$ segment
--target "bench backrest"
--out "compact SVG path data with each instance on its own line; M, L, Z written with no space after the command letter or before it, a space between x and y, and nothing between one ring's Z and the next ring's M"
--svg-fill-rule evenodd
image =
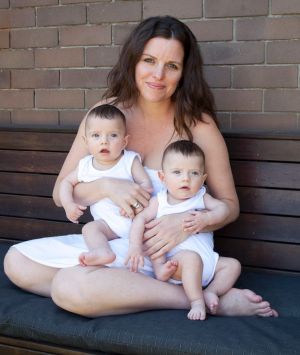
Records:
M216 248L221 255L236 257L246 266L288 271L300 272L300 137L268 137L238 134L225 136L241 207L241 214L237 221L215 233ZM52 191L55 180L75 136L74 132L42 130L9 130L1 129L0 134L0 239L15 240L25 240L45 236L80 233L82 225L76 225L68 222L62 209L55 206L52 199ZM83 223L91 218L88 214L82 219Z

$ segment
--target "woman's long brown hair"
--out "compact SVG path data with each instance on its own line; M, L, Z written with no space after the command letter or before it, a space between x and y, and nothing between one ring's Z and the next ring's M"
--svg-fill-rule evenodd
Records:
M113 98L113 104L123 103L129 107L135 103L139 95L135 80L135 68L143 53L144 47L149 40L155 37L161 37L167 39L176 39L181 43L184 49L184 59L182 76L176 90L171 98L175 105L174 127L180 137L185 132L190 140L193 140L190 127L196 125L198 121L203 121L202 114L207 113L215 120L214 100L213 96L204 78L202 69L203 63L196 39L190 29L183 23L175 18L168 16L157 16L148 18L139 24L129 36L122 49L118 62L111 71L108 76L108 88L104 96L107 100Z

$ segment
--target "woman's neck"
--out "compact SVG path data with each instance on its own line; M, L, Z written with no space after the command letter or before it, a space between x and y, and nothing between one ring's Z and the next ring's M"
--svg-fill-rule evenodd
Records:
M174 114L174 110L173 103L169 100L170 101L158 102L151 102L144 100L140 97L137 102L136 108L140 111L144 119L153 121L157 121L161 122L166 119L172 118L173 121Z

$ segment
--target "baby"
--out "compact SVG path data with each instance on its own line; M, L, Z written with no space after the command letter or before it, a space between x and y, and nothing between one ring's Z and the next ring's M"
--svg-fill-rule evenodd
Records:
M172 143L166 148L162 160L162 169L158 174L165 187L156 197L152 197L148 206L134 218L130 233L129 248L125 263L130 266L131 271L137 272L144 264L142 245L145 224L151 220L169 214L190 211L189 216L184 222L183 230L192 230L194 234L171 250L166 256L153 260L153 268L157 279L177 283L181 281L192 308L188 314L188 318L194 320L204 320L206 316L206 305L212 314L216 313L220 296L226 293L235 283L240 273L240 265L237 260L229 258L221 258L213 249L213 234L209 232L201 232L205 227L222 222L229 214L228 208L225 203L210 196L203 185L207 176L204 171L205 163L204 154L197 144L185 140ZM208 286L202 292L202 286Z
M63 179L60 186L60 198L68 219L74 223L78 223L78 219L83 213L86 208L75 202L73 198L73 189L76 184L80 182L90 182L103 177L132 180L141 186L146 190L151 192L152 188L151 182L141 163L139 155L132 151L125 150L128 140L128 136L126 132L126 123L124 114L116 107L108 104L104 104L94 108L87 114L85 125L85 135L83 138L86 143L90 155L81 159L76 169ZM89 251L82 253L79 257L80 264L85 265L102 265L111 263L115 259L115 255L109 245L108 241L117 238L128 238L130 228L132 221L128 216L121 215L119 207L108 198L104 198L89 207L94 220L88 223L83 227L82 232ZM141 205L139 201L135 201L132 206L136 211L140 209Z

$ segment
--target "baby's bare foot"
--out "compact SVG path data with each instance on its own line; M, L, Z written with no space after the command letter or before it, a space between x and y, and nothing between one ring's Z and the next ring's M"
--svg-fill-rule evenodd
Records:
M187 317L191 320L205 320L206 316L205 304L204 299L199 299L192 302L191 303L191 309L188 314Z
M157 265L155 268L155 270L156 278L161 281L166 281L170 279L177 269L178 265L178 261L176 260L169 260L163 264Z
M80 264L84 266L93 266L109 264L115 260L116 256L111 250L107 249L96 249L91 251L82 253L80 254L79 259Z
M204 290L203 293L206 306L209 310L211 314L216 314L219 304L219 298L216 293L206 290Z

